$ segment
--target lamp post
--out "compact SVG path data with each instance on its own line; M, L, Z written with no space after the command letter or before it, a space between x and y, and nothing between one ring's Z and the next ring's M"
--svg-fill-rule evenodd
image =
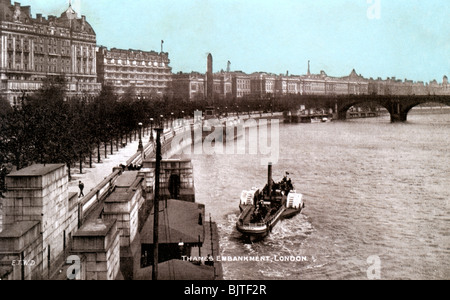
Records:
M159 117L159 121L157 126L158 128L162 128L164 133L165 124L164 117L164 115L160 115ZM156 127L155 130L156 132Z
M183 125L183 131L186 131L184 119L185 119L185 111L183 111L185 110L181 111L182 115L181 124L182 127Z
M150 118L151 131L150 136L150 142L153 142L154 139L153 134L153 125L154 119L152 118Z
M142 128L143 124L141 123L138 124L139 128L139 142L138 151L143 155L144 150L142 140Z
M163 133L163 128L159 127L155 129L157 134L156 141L156 154L155 177L154 205L153 211L154 209L154 213L153 248L153 261L152 276L152 280L158 280L158 271L159 253L158 248L159 250L159 204L160 198L159 194L160 188L160 172L162 156L161 155L161 147L162 149L161 140L161 133Z

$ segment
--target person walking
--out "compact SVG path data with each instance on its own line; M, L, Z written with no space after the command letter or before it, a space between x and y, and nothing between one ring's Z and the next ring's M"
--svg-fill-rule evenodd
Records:
M83 192L84 187L84 183L83 185L82 181L79 181L79 187L80 191L79 198L83 197L85 196Z

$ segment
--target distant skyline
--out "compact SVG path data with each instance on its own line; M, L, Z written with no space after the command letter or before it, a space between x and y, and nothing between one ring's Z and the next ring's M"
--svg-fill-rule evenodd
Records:
M317 74L322 70L331 76L346 76L353 70L367 78L390 77L428 82L434 79L441 83L444 75L450 76L450 27L448 2L444 0L419 1L415 0L210 0L73 0L72 5L79 15L85 15L97 35L97 44L111 48L118 48L160 51L161 40L164 40L164 51L168 53L174 73L195 71L205 73L207 54L212 53L214 60L214 71L226 70L227 62L231 61L231 70L240 70L247 73L263 71L278 74L306 74L308 61L311 60L311 72ZM69 6L69 0L22 0L20 5L30 5L33 17L38 13L60 16Z

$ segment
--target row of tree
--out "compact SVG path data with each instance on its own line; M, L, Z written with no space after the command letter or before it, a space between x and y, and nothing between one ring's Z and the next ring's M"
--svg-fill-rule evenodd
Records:
M11 106L4 99L0 101L0 191L5 189L4 179L5 175L15 169L20 169L36 163L44 164L57 163L65 163L69 168L70 177L70 168L80 161L80 168L88 158L90 165L94 159L100 161L100 146L104 146L107 153L107 145L119 147L142 128L150 127L152 118L156 121L161 114L167 117L179 117L180 106L165 98L148 98L129 93L120 98L113 92L112 88L105 86L98 97L93 98L81 97L66 97L66 82L64 76L47 77L40 90L33 95L24 95L17 105Z
M35 163L47 164L54 163L64 163L70 168L78 162L82 163L89 159L89 165L95 159L100 162L100 147L109 145L112 152L113 144L117 148L133 134L142 128L147 128L161 121L160 115L166 120L193 116L196 110L205 111L211 104L222 115L232 113L244 114L253 111L267 112L274 111L281 111L298 108L300 103L312 107L317 100L296 96L274 97L268 94L263 97L247 96L241 99L232 99L218 100L213 103L203 100L192 101L181 99L151 95L137 95L131 88L121 97L115 94L111 87L104 86L100 94L94 98L78 97L66 98L66 82L64 76L47 77L40 90L32 95L23 96L19 104L11 107L8 102L0 99L0 190L4 188L4 176L13 169L20 169ZM330 99L329 107L333 107L334 100Z

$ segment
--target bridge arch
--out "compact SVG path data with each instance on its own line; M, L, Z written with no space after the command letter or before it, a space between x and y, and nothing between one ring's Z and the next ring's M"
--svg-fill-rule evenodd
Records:
M450 101L435 101L429 100L431 101L422 102L414 104L411 104L407 106L405 106L404 111L406 114L407 116L411 110L416 107L423 104L439 104L443 105L448 106L450 107Z
M385 109L391 114L392 109L392 105L387 101L383 101L380 99L373 97L357 97L359 98L345 100L339 105L338 106L337 111L338 115L338 119L342 120L346 120L349 109L355 106L363 104L375 104Z
M428 103L438 103L450 106L450 95L436 96L437 95L415 96L416 95L408 96L397 96L387 95L383 96L367 95L366 96L348 97L341 99L337 101L337 107L338 119L343 120L347 119L347 111L353 106L360 104L375 103L386 109L390 114L391 118L391 122L403 122L407 121L407 116L411 109L421 104Z

